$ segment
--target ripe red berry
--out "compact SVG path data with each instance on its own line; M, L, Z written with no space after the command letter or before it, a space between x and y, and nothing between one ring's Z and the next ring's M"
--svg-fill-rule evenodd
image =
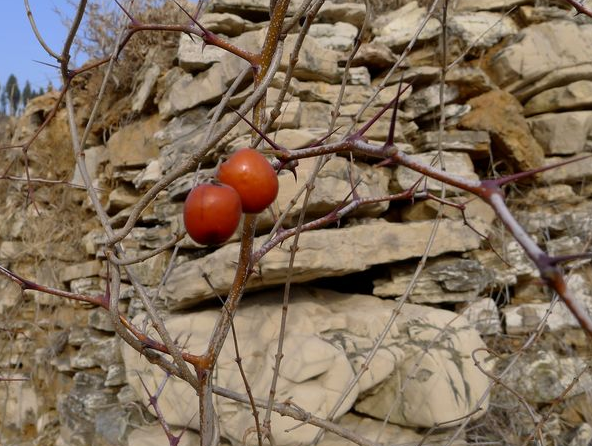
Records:
M238 193L231 187L225 185L207 184L201 184L191 190L185 201L183 215L185 227L190 237L199 244L210 245L221 244L230 238L238 226L241 215L241 202Z
M237 151L225 162L221 165L217 176L219 181L232 187L238 192L241 200L243 212L248 213L257 213L261 212L269 206L275 199L278 193L279 185L277 175L274 169L264 156L256 150L249 148L244 148Z

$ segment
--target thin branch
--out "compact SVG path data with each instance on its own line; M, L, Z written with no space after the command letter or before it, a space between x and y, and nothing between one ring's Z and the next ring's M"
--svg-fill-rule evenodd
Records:
M45 50L48 54L59 62L61 62L61 58L60 55L53 51L47 44L41 35L37 27L35 22L34 17L29 4L29 0L24 0L25 7L27 14L28 19L35 36L39 43Z

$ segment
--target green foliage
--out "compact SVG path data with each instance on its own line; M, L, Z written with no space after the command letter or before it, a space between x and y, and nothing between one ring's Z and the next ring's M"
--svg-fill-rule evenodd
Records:
M8 105L10 106L10 115L16 115L21 97L21 93L20 89L18 85L18 81L15 75L11 74L6 82L5 89L8 101Z

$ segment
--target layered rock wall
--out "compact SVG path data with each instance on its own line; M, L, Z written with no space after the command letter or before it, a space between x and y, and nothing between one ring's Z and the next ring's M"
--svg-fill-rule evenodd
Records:
M289 268L290 245L275 246L257 265L235 321L241 359L255 398L267 399L277 349L283 286L289 273L294 285L276 398L323 418L333 413L340 424L379 444L420 444L427 428L439 426L427 442L451 441L460 444L488 441L519 444L535 431L550 444L586 445L592 437L590 346L572 315L540 282L537 270L484 203L402 167L377 165L377 160L333 156L321 170L307 204L306 221L325 215L351 200L352 181L360 197L381 197L403 191L420 181L423 189L465 206L465 211L430 200L373 203L360 207L339 222L301 235L294 265ZM374 2L376 10L349 71L334 140L358 128L394 97L400 86L411 84L400 99L395 136L396 147L427 163L437 159L440 146L446 170L469 179L484 178L580 158L592 151L592 20L553 2L486 0L451 1L447 26L448 71L441 89L441 22L432 16L393 75L386 75L413 39L430 6L418 1ZM21 377L24 381L0 382L0 445L164 445L168 442L147 408L149 395L163 382L163 373L119 340L105 311L37 292L23 292L2 277L0 281L0 376ZM150 48L126 97L108 96L105 115L120 118L98 121L84 150L85 162L114 228L122 227L141 194L194 153L206 133L211 111L247 64L234 56L180 34L176 48ZM104 295L108 278L104 251L105 235L84 192L68 186L40 184L29 198L26 183L1 182L0 264L38 283L83 294ZM327 133L344 74L344 66L365 17L364 3L326 2L304 41L280 116L269 136L293 150L309 146ZM168 250L134 266L137 278L153 297L173 337L198 354L205 346L220 309L216 295L228 292L234 276L239 246L237 233L223 247L198 246L187 237ZM506 189L513 211L532 238L554 255L576 254L588 249L592 224L592 162L583 158ZM128 255L142 255L171 241L182 229L182 204L196 177L193 171L172 183L152 201L122 245ZM215 1L200 23L249 51L259 48L268 26L268 1ZM29 154L31 176L82 184L69 147L65 110L61 110ZM313 160L300 160L297 182L290 173L281 173L279 199L258 219L256 249L264 243L277 215L286 211L286 226L295 226L304 204L300 192L314 170ZM190 427L180 444L197 444L197 397L185 383L170 377L160 402L168 424ZM256 444L250 406L216 396L223 442ZM56 93L34 99L16 125L0 122L15 145L32 135L56 101ZM225 155L250 143L250 127L241 121L204 157L198 178L207 178ZM271 432L277 445L313 444L319 428L274 414ZM577 299L592 313L591 269L585 257L565 264ZM217 365L215 384L244 394L230 338ZM120 310L142 327L147 317L133 288L124 276ZM268 113L278 97L297 34L287 37L280 70L267 92ZM92 79L81 82L78 120L82 126L92 103ZM372 143L386 142L391 118L385 114L365 134ZM246 79L229 103L235 109L253 90ZM345 441L330 433L320 437L322 446L342 445ZM3 151L3 163L20 162L21 150ZM415 279L413 274L433 237L422 274ZM541 335L525 349L520 347L537 330ZM368 364L366 359L380 337L382 341ZM352 387L353 377L367 366L367 370ZM234 112L226 110L221 123L231 120ZM547 414L541 423L528 414Z

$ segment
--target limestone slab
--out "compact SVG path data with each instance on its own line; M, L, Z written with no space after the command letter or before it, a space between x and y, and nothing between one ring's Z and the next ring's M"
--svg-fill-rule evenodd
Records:
M292 272L292 281L296 283L309 281L321 277L341 276L365 270L371 266L422 256L433 225L431 221L412 223L393 223L377 220L367 224L338 229L323 229L301 233L299 247ZM174 269L161 293L171 309L186 308L215 295L208 283L202 278L202 274L207 274L214 289L224 295L229 289L234 276L239 247L236 242L225 246L202 258L184 263ZM481 238L460 221L444 220L439 224L435 241L430 251L432 256L451 251L461 252L477 248L481 242ZM288 247L283 246L274 248L262 258L257 266L258 274L253 274L247 284L248 289L259 288L284 282L290 255ZM266 237L258 237L255 241L256 248L261 245Z

